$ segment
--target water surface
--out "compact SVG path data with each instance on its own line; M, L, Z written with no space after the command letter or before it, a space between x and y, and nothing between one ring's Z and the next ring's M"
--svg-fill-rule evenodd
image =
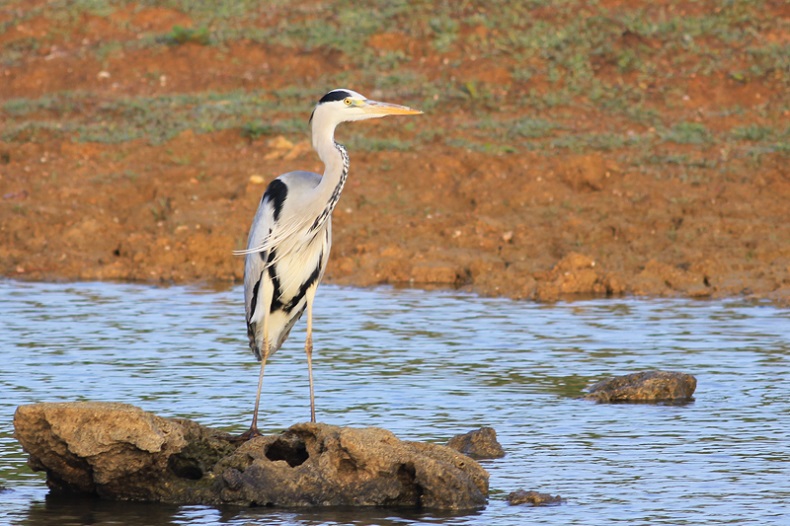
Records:
M442 442L457 434L485 425L494 427L508 456L483 463L490 473L491 501L483 511L448 515L391 510L273 510L118 503L48 497L42 474L27 469L24 454L12 436L12 414L19 404L49 401L97 400L126 402L161 415L192 418L203 424L241 433L248 426L257 378L257 364L247 349L240 290L214 291L191 287L158 288L140 285L95 283L58 284L0 281L0 485L0 524L291 524L295 525L376 524L520 525L525 524L786 524L790 494L790 310L739 301L607 299L545 305L446 292L321 286L316 302L314 371L318 420L337 425L386 427L403 439ZM699 379L695 402L684 405L599 405L576 399L583 387L600 378L647 369L666 369L692 373ZM302 323L267 367L262 404L262 430L272 433L310 418ZM520 488L563 495L565 505L541 508L507 505L505 495Z

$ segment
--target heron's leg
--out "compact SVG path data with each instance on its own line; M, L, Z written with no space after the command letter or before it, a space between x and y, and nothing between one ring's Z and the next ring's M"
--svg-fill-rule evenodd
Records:
M262 435L257 427L257 424L262 387L265 365L270 353L269 342L269 313L265 311L263 319L263 348L261 351L261 364L260 368L256 399L253 414L252 422L249 430L242 435L243 438L247 439Z
M262 351L261 363L258 382L257 392L252 421L249 432L249 438L260 435L261 434L257 427L257 423L258 417L260 400L264 375L264 371L269 352L268 344L268 340L264 338L264 348Z
M307 358L310 398L311 422L316 423L316 417L314 395L314 389L312 369L312 353L313 349L312 334L312 308L316 290L317 287L311 287L306 292L306 299L307 321L305 349Z

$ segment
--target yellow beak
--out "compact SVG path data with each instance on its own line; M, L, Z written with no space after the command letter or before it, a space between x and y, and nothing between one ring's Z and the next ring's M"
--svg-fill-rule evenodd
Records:
M384 116L385 115L415 115L422 114L422 111L410 108L405 106L370 100L366 100L363 110L367 114Z

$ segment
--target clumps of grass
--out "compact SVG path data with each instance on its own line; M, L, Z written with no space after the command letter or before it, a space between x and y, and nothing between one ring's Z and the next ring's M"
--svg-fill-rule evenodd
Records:
M313 89L286 88L268 93L237 91L219 93L209 92L194 94L165 94L154 97L124 97L113 99L103 99L90 92L62 92L31 99L11 99L0 105L0 113L5 119L0 138L7 141L29 140L33 142L54 136L71 136L78 142L119 143L143 138L153 144L162 144L186 130L202 133L233 129L238 130L243 137L253 140L265 135L304 134L308 128L307 123L310 107L304 102L315 94ZM270 121L252 120L251 115L273 116Z
M257 121L247 123L242 126L241 131L241 136L251 141L254 141L263 136L270 135L272 134L273 130L272 126L261 121L257 119Z
M694 144L699 145L711 143L712 137L710 131L701 123L684 121L674 125L671 129L660 134L662 138L666 141L674 142L680 144Z
M709 169L716 168L719 163L715 160L687 154L678 154L668 153L666 154L650 154L641 159L641 164L652 165L676 165L688 168Z
M7 116L0 137L6 140L35 140L38 135L45 137L47 133L74 135L79 142L117 143L143 138L154 144L160 144L188 129L201 133L243 127L249 115L272 111L274 103L261 98L260 94L237 91L224 93L170 94L153 97L139 97L102 100L88 92L66 92L49 95L36 99L14 99L7 101L0 108Z
M359 136L355 136L347 141L351 150L372 151L409 151L415 148L411 141L394 138L379 138Z
M99 173L92 178L92 182L104 184L112 184L120 180L136 181L139 177L139 173L131 170L125 170L121 172ZM155 209L164 202L160 200L159 205L153 204L148 206L156 217Z
M57 116L78 111L85 111L83 106L86 102L84 95L78 92L62 92L57 94L45 95L37 99L17 98L10 99L4 102L0 108L2 111L15 118L21 118L33 114L44 112L52 114Z
M433 44L434 48L440 52L444 52L448 51L458 38L459 34L459 23L455 20L449 17L441 16L436 16L429 19L429 25L434 35Z
M610 151L634 145L645 139L640 136L630 136L611 133L585 133L583 134L571 134L563 136L551 141L551 147L558 149L567 149L572 151L581 153L589 150L604 151Z
M527 138L543 138L552 135L554 131L560 129L561 125L539 118L525 118L517 121L511 126L510 131L514 135Z
M59 138L63 137L66 131L61 123L50 121L39 121L35 122L23 122L18 125L4 128L0 135L0 139L7 142L41 142L55 138Z
M211 44L211 37L207 27L189 28L175 25L170 32L157 39L162 43L173 46L189 43L194 43L205 46Z
M773 136L773 131L769 128L755 124L753 124L746 126L733 128L730 133L731 137L737 140L743 140L753 142L760 142L769 139Z
M486 141L485 142L471 141L462 137L451 137L444 142L450 147L464 149L470 151L478 152L495 155L501 155L519 152L517 148L510 144L503 143L498 141L494 142Z
M159 197L150 204L149 203L149 208L153 216L154 221L158 223L166 221L172 212L172 200L168 197Z
M502 143L513 143L522 138L531 139L545 139L554 136L556 131L564 129L562 125L545 119L528 117L513 119L497 119L490 116L486 116L461 127L468 129L467 134L483 140L495 140Z

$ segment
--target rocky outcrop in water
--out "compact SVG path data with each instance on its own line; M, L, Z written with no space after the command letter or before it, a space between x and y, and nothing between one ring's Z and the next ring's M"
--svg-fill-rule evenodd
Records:
M477 460L500 458L505 456L505 451L499 443L496 436L496 431L490 427L481 427L480 429L471 431L467 433L454 436L448 441L447 446L458 451L463 454Z
M507 497L507 500L510 505L514 505L525 504L533 506L548 506L561 504L564 501L560 495L552 496L552 495L535 491L526 491L521 489L510 493Z
M18 407L14 419L15 435L29 455L29 466L47 473L47 483L53 490L74 491L112 499L191 504L218 504L292 506L403 506L442 509L473 509L486 505L489 474L472 459L442 445L401 441L390 432L379 428L360 429L308 423L295 425L278 435L263 436L239 443L231 436L184 419L166 419L126 404L90 402L32 404Z
M696 377L684 373L665 371L645 371L612 378L598 382L589 387L585 398L595 400L599 402L654 402L671 401L675 402L690 401L696 388Z

